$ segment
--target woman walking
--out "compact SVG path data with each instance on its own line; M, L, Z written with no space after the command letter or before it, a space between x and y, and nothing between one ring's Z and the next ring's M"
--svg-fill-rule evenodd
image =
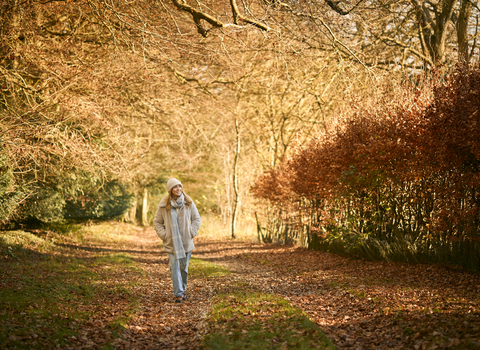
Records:
M175 298L175 302L179 303L186 299L186 291L188 279L188 267L192 252L194 248L193 239L197 234L201 223L201 219L197 209L191 198L183 192L183 187L180 181L174 178L167 180L167 187L168 195L161 200L158 206L154 221L154 227L158 235L162 239L164 246L164 250L168 253L169 259L169 265L171 273Z

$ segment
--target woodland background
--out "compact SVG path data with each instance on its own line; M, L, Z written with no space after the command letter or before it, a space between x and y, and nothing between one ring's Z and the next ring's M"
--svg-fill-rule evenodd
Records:
M177 176L219 234L237 236L256 229L261 242L299 243L313 249L324 249L343 254L396 261L427 261L460 265L470 270L480 270L480 162L480 76L478 38L480 8L476 0L405 1L399 0L318 1L284 0L201 1L179 0L132 0L26 1L14 0L0 3L0 221L4 229L46 227L88 220L118 219L150 225L169 176Z

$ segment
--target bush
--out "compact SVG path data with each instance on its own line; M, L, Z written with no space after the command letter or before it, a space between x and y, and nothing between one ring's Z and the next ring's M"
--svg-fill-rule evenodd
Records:
M24 196L24 193L21 191L15 190L14 179L10 165L6 154L0 151L0 223L6 221L14 211L17 207Z
M129 191L128 187L117 180L111 180L105 183L101 179L86 173L66 173L41 185L26 201L26 205L22 209L19 221L32 225L32 219L45 223L58 223L66 221L107 220L122 216L127 209L131 207L134 195Z
M109 182L103 189L98 189L90 186L84 189L82 195L69 198L66 203L65 212L65 218L72 219L98 219L105 220L119 217L125 213L132 205L134 196L128 189L126 185L114 180Z
M28 201L28 204L26 209L28 217L34 218L42 222L47 223L62 221L64 218L66 201L65 200L61 193L51 189L42 189Z
M426 261L459 264L470 270L480 270L480 124L480 65L469 69L459 65L452 75L444 82L434 77L419 87L408 85L399 87L367 107L354 106L345 114L332 121L304 147L297 147L279 167L264 174L252 189L258 197L269 200L290 224L290 234L299 237L305 245L320 247L347 254L399 261Z

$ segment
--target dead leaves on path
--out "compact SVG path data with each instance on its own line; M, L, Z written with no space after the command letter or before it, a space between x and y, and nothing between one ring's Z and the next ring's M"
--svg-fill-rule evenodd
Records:
M398 264L351 260L327 253L310 251L300 248L239 242L207 242L200 239L194 252L196 258L223 265L236 273L214 278L192 278L189 283L190 302L181 304L174 304L171 284L166 257L158 250L146 244L144 249L151 249L148 254L141 254L144 269L149 279L138 292L143 295L138 311L119 338L111 344L120 349L139 348L202 349L202 339L209 331L204 319L211 306L210 299L218 293L227 293L236 283L242 283L254 290L278 295L305 311L313 321L317 323L339 349L474 349L480 347L479 276L450 270L441 266ZM147 230L143 235L150 235Z
M440 266L423 265L394 264L344 259L335 255L290 247L253 245L239 253L226 264L235 265L246 280L250 276L250 284L261 290L273 291L289 300L310 315L334 342L338 348L383 349L399 348L403 349L480 348L479 276L470 274L452 271Z
M219 242L196 240L195 258L222 265L232 270L234 274L214 277L192 277L189 282L189 302L178 304L173 303L173 294L166 256L159 247L158 239L152 229L142 231L131 232L138 237L117 247L114 242L108 247L109 252L127 252L141 269L115 275L104 287L112 292L104 293L104 300L83 306L79 312L92 314L87 321L76 321L72 329L78 330L77 335L69 336L67 349L94 349L110 344L117 349L201 349L204 336L210 331L204 319L211 308L211 298L220 293L228 293L239 282L251 290L278 295L306 312L312 321L316 322L339 349L480 349L480 276L447 269L441 266L396 264L345 259L332 254L310 251L289 246L270 245L233 241ZM137 298L130 298L120 286L133 280L138 281L130 290ZM268 309L260 315L245 317L268 318ZM108 272L100 263L98 270ZM137 300L136 304L129 306L129 300ZM5 284L0 288L10 288ZM70 248L79 250L80 246ZM43 336L35 333L39 339Z

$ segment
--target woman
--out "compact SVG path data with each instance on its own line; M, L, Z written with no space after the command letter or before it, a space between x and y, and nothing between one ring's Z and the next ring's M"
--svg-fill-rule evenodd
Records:
M164 243L164 248L169 257L169 265L171 273L175 298L175 302L179 303L186 299L186 291L188 279L188 267L191 253L194 248L193 239L197 234L201 223L201 219L197 209L191 198L183 192L183 187L180 181L174 178L167 180L167 187L168 195L161 200L158 206L154 221L154 226L157 233Z

